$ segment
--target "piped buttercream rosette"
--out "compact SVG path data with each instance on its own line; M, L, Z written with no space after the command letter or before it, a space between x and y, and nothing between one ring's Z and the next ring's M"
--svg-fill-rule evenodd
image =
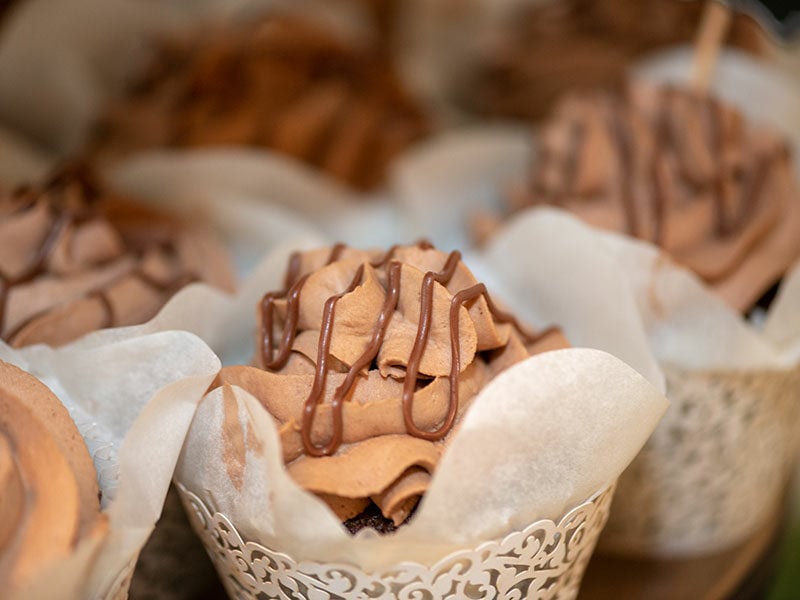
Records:
M369 190L383 183L388 166L395 155L430 131L430 121L393 72L391 63L373 49L348 43L329 28L299 16L269 15L246 25L236 24L216 25L162 44L161 53L146 74L118 104L110 108L99 125L93 146L100 155L120 155L145 148L235 145L268 148L301 161L355 188Z
M787 142L774 132L747 122L739 111L711 95L671 85L636 82L620 95L601 93L566 97L543 126L537 141L537 153L526 186L514 199L518 206L550 205L563 207L591 225L649 241L661 247L676 260L699 275L736 310L747 311L787 271L800 254L800 191Z
M0 334L3 340L17 347L38 343L61 345L96 329L133 324L149 320L174 293L192 281L204 280L226 289L232 288L233 278L226 252L211 233L201 226L181 223L174 217L135 203L100 184L90 169L81 164L62 167L40 186L24 186L0 196Z
M4 593L14 598L56 564L77 552L95 552L108 533L107 517L101 515L96 472L87 448L68 412L51 391L35 377L8 363L0 361L0 480L3 492L3 502L0 508L0 579L3 583Z
M253 394L276 420L288 473L304 488L320 495L351 529L359 528L358 516L373 502L396 527L406 519L430 483L430 479L450 436L472 399L495 375L532 354L568 346L557 328L534 334L525 330L516 320L496 307L485 289L466 268L458 251L447 255L424 244L412 247L396 247L386 253L370 253L339 247L293 256L284 291L266 294L261 304L255 367L225 367L218 383L239 386Z

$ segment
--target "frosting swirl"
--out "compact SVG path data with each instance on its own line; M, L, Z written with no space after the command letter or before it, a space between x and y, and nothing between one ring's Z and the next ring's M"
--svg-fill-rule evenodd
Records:
M101 538L107 532L107 521L100 513L98 489L94 467L83 440L64 407L47 387L32 376L0 360L0 483L3 500L0 504L0 579L4 592L10 594L23 588L46 566L66 557L84 540Z
M150 319L172 295L189 282L202 279L221 287L231 288L232 278L224 250L203 229L184 226L173 218L133 203L102 188L84 166L67 166L39 188L21 188L0 198L0 337L14 347L43 342L58 346L96 329L140 323Z
M115 153L156 146L250 145L275 149L311 165L355 187L368 190L383 182L390 159L429 130L428 118L403 88L386 58L368 49L349 45L322 26L294 17L271 16L244 26L198 32L195 36L168 41L148 74L131 91L129 97L111 110L98 127L96 144L101 153Z
M800 193L785 141L768 130L749 125L735 109L714 98L676 87L638 83L630 85L621 96L605 93L565 97L541 130L537 155L526 187L514 199L514 207L549 204L563 207L594 226L618 231L661 245L672 257L698 274L736 310L746 311L773 285L800 255Z
M260 322L254 366L225 367L220 374L219 384L237 384L257 397L276 421L289 474L302 486L322 497L344 521L361 512L373 501L397 525L406 518L424 492L452 431L476 394L495 374L532 354L568 345L559 330L552 328L534 335L497 307L460 259L459 252L445 254L424 243L414 246L397 246L384 253L358 251L340 245L291 257L284 290L267 294L258 309Z

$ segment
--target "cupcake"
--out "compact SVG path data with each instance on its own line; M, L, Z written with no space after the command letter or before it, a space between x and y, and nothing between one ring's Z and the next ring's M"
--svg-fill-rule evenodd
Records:
M107 535L108 525L106 517L100 513L99 493L95 469L83 439L64 406L46 386L30 374L0 359L0 481L2 485L3 502L0 508L0 584L8 598L23 598L24 590L36 587L37 579L81 549L95 551Z
M625 280L637 301L632 317L639 319L647 331L649 346L664 372L671 407L637 459L621 478L601 548L618 553L666 557L707 555L743 544L778 511L797 452L795 429L800 419L796 393L800 371L800 345L795 321L800 253L800 190L788 143L769 129L754 124L725 101L674 85L631 83L622 94L573 95L564 99L541 129L532 168L510 198L511 210L518 211L501 232L491 228L489 247L500 245L510 252L529 251L548 228L558 227L565 239L586 249L585 262L611 261L605 277ZM519 296L513 308L535 299Z
M570 348L558 327L533 331L499 308L461 260L460 252L443 253L424 243L381 251L360 251L341 245L291 255L281 291L265 293L255 309L255 351L250 365L225 366L199 408L178 465L176 480L195 529L203 540L229 593L252 598L288 586L304 596L372 594L401 597L421 591L435 598L459 597L473 586L531 597L573 597L604 519L614 480L643 442L664 408L663 399L638 375L608 354Z
M588 224L656 244L680 264L694 272L734 309L747 314L757 303L767 307L782 276L800 256L800 190L787 143L778 134L748 122L735 108L711 96L674 86L633 83L620 95L601 93L567 96L542 128L532 171L523 188L513 198L514 207L550 205L567 209Z
M175 217L141 206L104 188L85 167L74 166L61 169L40 187L21 187L0 198L0 329L2 340L16 347L39 343L61 345L97 329L141 323L150 319L176 291L194 281L205 281L224 289L232 288L233 279L224 248L203 228L183 223Z
M117 155L152 147L245 146L268 148L303 162L352 187L367 191L383 183L393 157L430 131L429 119L405 90L384 56L340 39L332 30L305 19L287 16L269 16L245 25L214 28L166 41L149 71L132 87L128 96L112 107L99 122L92 147L102 156Z
M177 459L197 404L219 369L219 361L197 337L182 331L164 331L149 335L127 328L100 331L56 349L42 344L15 349L0 341L0 471L3 483L3 501L0 505L0 580L5 598L125 599L138 556L158 520Z
M703 12L704 3L669 0L649 0L645 1L615 0L596 2L584 0L568 0L564 2L547 2L529 6L517 6L505 23L492 33L491 43L487 43L455 87L454 94L461 105L483 114L534 120L545 118L559 97L566 93L597 88L623 88L629 66L643 56L663 48L693 41ZM728 44L756 54L766 53L767 41L759 26L749 16L737 14L733 20Z

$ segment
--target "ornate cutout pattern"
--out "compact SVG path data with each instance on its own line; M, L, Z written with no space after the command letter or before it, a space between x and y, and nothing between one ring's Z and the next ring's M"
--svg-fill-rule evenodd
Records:
M304 597L310 600L378 599L427 600L450 599L533 599L564 600L576 597L582 576L600 533L607 519L614 485L568 512L558 523L548 520L537 521L521 531L511 533L502 540L485 542L473 549L454 552L431 567L409 562L401 563L369 574L352 565L294 561L292 557L254 542L243 540L234 526L225 515L211 512L199 497L178 484L186 508L193 527L203 541L230 596L238 600L293 600Z
M664 366L671 406L644 448L621 477L608 524L601 538L601 548L620 553L669 556L699 554L723 549L741 541L755 532L778 506L789 476L800 439L796 434L800 416L800 370L765 372L695 372Z

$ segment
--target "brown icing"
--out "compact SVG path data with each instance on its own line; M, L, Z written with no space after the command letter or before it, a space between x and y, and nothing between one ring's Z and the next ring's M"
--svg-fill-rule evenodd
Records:
M255 366L223 367L217 385L236 385L256 397L275 421L287 470L296 482L325 501L342 521L348 521L375 503L386 518L398 525L408 517L430 482L431 475L456 425L487 380L531 354L567 346L557 329L552 328L535 335L525 330L514 318L499 309L462 262L460 252L443 254L424 241L414 246L395 246L382 253L357 251L342 245L291 256L282 291L267 293L258 306L260 321L256 344Z
M189 35L165 41L158 59L118 105L111 107L97 128L93 149L101 155L117 155L142 148L164 146L185 147L219 145L243 145L268 148L293 157L356 188L367 190L382 184L392 158L427 133L432 127L425 112L404 88L386 57L338 38L334 30L313 21L289 15L272 15L249 22L198 30Z
M95 469L84 442L67 411L57 398L36 378L7 363L0 361L0 481L3 491L3 500L0 504L0 579L5 593L14 596L45 569L73 552L79 543L89 539L99 540L107 532L107 521L100 511Z
M380 257L368 263L374 267L387 266L387 293L371 338L365 350L349 368L344 380L335 391L331 402L333 425L333 433L323 446L316 445L311 438L316 410L323 397L329 366L330 346L337 302L360 284L364 274L363 265L357 269L353 278L345 290L328 298L324 306L319 338L314 383L304 406L301 430L305 451L312 456L325 456L334 454L342 442L342 408L344 400L350 393L358 375L377 357L400 294L400 263L391 260L399 246L394 246ZM424 275L420 296L420 317L404 380L402 407L405 424L409 435L430 441L440 441L452 429L458 409L458 376L462 370L460 354L459 308L482 296L486 301L491 315L498 322L511 324L528 344L532 344L553 332L550 328L538 335L528 333L514 317L500 310L493 302L482 283L454 294L451 302L449 318L450 327L451 365L449 377L449 398L446 416L439 427L431 431L425 431L416 426L412 417L416 382L422 357L428 340L433 309L433 283L446 284L452 279L461 258L460 252L454 250L448 256L443 268L439 272L429 271ZM264 368L279 370L286 365L296 334L301 292L308 278L307 274L296 281L288 291L266 294L261 303L262 324L261 363ZM277 355L275 357L274 324L275 300L287 298L286 318ZM299 261L298 255L293 255L289 262L287 282L296 277ZM345 249L344 244L335 244L325 264L331 264L337 260ZM419 249L432 249L431 245L423 241L418 244Z
M528 190L515 204L554 204L576 213L593 225L612 229L658 244L716 288L736 308L744 310L775 282L775 267L759 273L752 264L751 255L756 254L758 262L777 261L784 271L800 254L800 244L787 241L797 229L800 210L796 181L792 182L786 143L767 131L745 126L737 112L717 99L669 85L659 86L636 82L617 95L567 96L543 129L540 152ZM575 130L598 131L598 125L609 146L598 145L596 141L576 139ZM572 140L569 144L555 143L565 137ZM587 179L590 169L594 179Z
M113 289L129 280L136 280L165 300L187 284L199 278L183 259L178 246L180 234L174 225L175 234L171 239L155 236L152 240L140 242L133 239L126 247L124 222L110 221L107 210L136 214L143 212L139 209L129 210L120 199L102 195L100 187L84 165L65 165L40 189L22 188L7 198L0 198L0 207L5 209L0 222L8 218L7 227L16 220L23 221L38 212L48 222L39 242L32 250L32 255L20 269L6 271L0 265L0 332L4 341L15 344L19 338L23 342L64 343L58 335L51 338L47 331L30 333L35 323L44 324L58 310L69 305L69 297L59 305L57 297L53 297L39 309L33 308L9 325L8 304L16 289L48 281L48 285L68 285L71 277L89 277L93 268L113 270L115 274L100 277L95 284L88 283L82 298L98 303L101 314L95 318L94 328L110 327L116 324L129 324L128 319L116 313L111 295ZM75 254L76 235L81 237L81 244L91 243L85 236L94 231L112 240L116 248L112 254L86 259ZM169 261L178 270L168 276L157 277L145 267L158 256L163 257L162 261ZM229 275L221 272L210 279L227 283ZM166 222L162 215L154 215L154 219ZM72 303L80 301L73 293Z

